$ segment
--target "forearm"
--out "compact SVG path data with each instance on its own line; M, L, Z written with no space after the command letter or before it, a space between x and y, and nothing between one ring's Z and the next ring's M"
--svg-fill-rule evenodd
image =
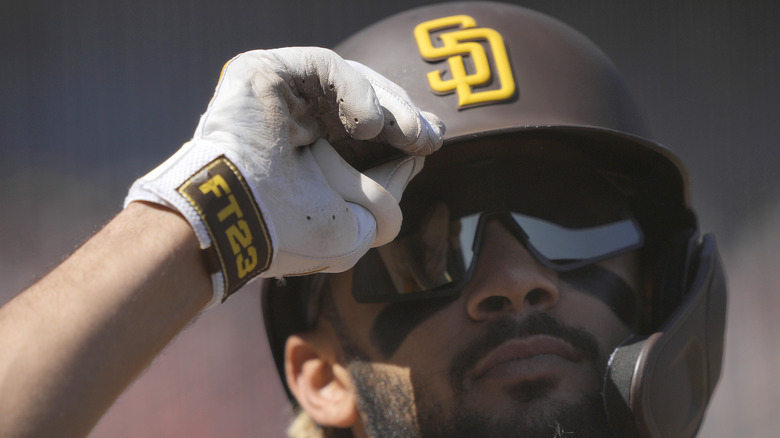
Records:
M211 247L221 261L213 291L221 298L234 292L253 276L272 278L311 272L340 272L349 268L372 246L391 241L402 225L398 201L408 181L421 170L423 157L441 147L444 129L437 117L416 107L404 90L370 69L345 61L329 50L313 48L291 48L251 52L234 57L223 69L220 82L192 138L176 154L133 184L125 200L131 205L57 269L0 310L0 436L85 436L112 402L170 340L211 300L212 286L198 244ZM324 138L343 138L345 130L355 141L380 140L409 154L360 173L346 163ZM145 200L169 206L183 214L132 202Z
M211 284L201 259L197 240L185 220L169 211L134 202L50 274L0 309L0 436L85 436L119 394L151 361L154 357L208 302L211 296Z

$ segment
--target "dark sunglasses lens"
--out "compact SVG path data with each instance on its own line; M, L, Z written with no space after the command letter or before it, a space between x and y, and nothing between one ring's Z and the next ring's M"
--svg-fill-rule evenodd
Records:
M433 208L417 226L413 232L400 237L388 244L370 251L356 266L353 294L359 302L376 302L423 298L452 293L453 288L463 282L475 258L479 229L487 217L495 216L512 217L516 236L543 265L562 271L583 266L641 247L643 236L638 224L630 218L598 226L583 228L568 228L546 220L518 213L479 213L451 219L447 207L442 205Z
M527 245L543 263L555 268L564 269L579 267L599 261L621 253L642 247L643 235L638 225L631 217L603 225L583 228L568 228L542 219L516 213L511 213L512 218L522 229L528 240Z
M391 282L395 295L402 299L407 295L412 295L437 289L450 284L457 284L463 277L471 262L471 253L475 229L465 236L458 220L451 220L447 207L440 203L431 209L425 217L418 223L413 232L397 238L392 242L376 249L375 260L380 260L386 271L387 278Z

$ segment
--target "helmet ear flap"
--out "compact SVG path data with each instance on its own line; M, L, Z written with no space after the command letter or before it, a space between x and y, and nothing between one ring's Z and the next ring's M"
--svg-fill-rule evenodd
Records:
M726 281L713 236L706 235L696 255L695 268L688 291L679 307L659 330L648 337L630 339L614 351L609 362L604 384L605 405L613 429L620 431L620 436L658 438L670 437L689 438L695 436L721 371L726 307Z
M324 275L312 275L314 276L290 277L284 280L270 279L264 279L260 282L261 296L261 308L266 333L274 362L285 391L293 405L298 406L287 384L285 373L285 356L284 352L286 340L292 334L313 329L313 310L312 301L319 297L311 297L320 293L323 287Z
M680 305L689 289L692 275L695 271L698 260L697 254L700 250L700 243L696 225L689 227L684 227L668 238L660 239L663 243L663 247L658 249L655 259L662 262L657 265L654 277L656 281L651 302L651 315L650 322L653 329L662 325L667 319Z

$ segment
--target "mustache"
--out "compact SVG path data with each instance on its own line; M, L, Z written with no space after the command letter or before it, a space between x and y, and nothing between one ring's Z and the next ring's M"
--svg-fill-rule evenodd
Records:
M567 326L548 314L540 312L534 312L520 320L508 315L491 321L487 326L486 332L478 338L471 342L453 359L450 374L451 385L457 394L463 392L465 374L471 369L483 358L500 345L510 340L523 338L536 335L549 335L560 339L568 343L581 352L586 360L593 361L598 360L600 349L597 340L594 335L583 329Z

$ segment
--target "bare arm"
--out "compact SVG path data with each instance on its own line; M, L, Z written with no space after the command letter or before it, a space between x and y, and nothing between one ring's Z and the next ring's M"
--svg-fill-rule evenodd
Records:
M258 274L268 278L311 272L340 272L352 266L371 246L392 240L400 227L401 215L397 200L411 178L422 168L422 157L441 147L444 127L433 114L420 111L401 88L365 67L348 63L331 51L310 47L247 52L232 59L224 68L218 87L191 140L169 159L133 184L125 201L131 204L100 232L48 276L0 309L0 437L85 436L113 401L183 327L215 297L221 300ZM370 169L373 180L350 167L324 138L344 136L344 129L356 140L381 139L411 155ZM220 269L212 286L199 247L210 247L220 258ZM179 213L142 203L146 201L168 206Z
M211 283L201 258L197 240L188 223L177 214L168 210L140 203L133 203L50 274L0 309L0 435L10 437L85 436L111 404L154 357L208 303L211 296Z

